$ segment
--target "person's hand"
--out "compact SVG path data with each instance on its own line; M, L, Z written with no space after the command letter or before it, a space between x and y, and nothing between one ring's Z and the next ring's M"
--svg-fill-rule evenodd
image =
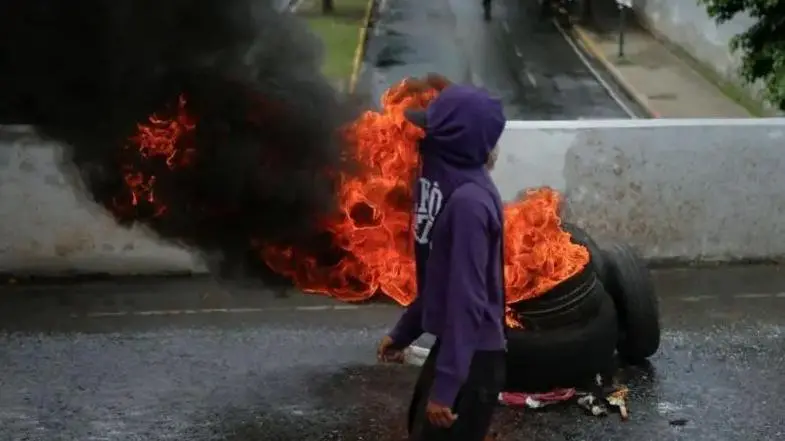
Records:
M384 336L380 342L377 349L377 358L380 362L393 363L404 363L404 353L403 349L395 348L393 339L389 336Z
M457 415L454 415L450 407L439 404L429 400L426 409L426 414L429 421L433 426L441 428L450 428L457 418Z

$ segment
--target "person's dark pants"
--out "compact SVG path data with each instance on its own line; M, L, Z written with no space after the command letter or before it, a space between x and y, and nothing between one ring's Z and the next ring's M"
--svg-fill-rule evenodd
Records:
M501 350L497 351L477 351L473 358L468 379L460 391L453 408L453 413L458 416L452 427L445 429L432 426L428 420L425 411L430 391L435 375L435 362L440 348L437 340L423 366L416 384L409 412L410 434L409 441L482 441L489 432L493 414L498 402L498 395L502 390L505 379L505 352Z

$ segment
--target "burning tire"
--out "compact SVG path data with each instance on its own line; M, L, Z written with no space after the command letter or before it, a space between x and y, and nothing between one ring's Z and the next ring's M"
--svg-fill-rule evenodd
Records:
M518 320L526 330L553 330L583 324L597 317L602 303L601 298L607 296L596 274L592 260L576 274L570 277L539 297L522 301L511 305L512 310L516 313Z
M572 242L583 246L588 249L591 257L592 264L601 282L604 284L607 276L607 271L604 254L602 250L593 239L586 231L574 224L567 222L563 222L561 226L563 230L570 234L572 238Z
M530 330L508 329L507 380L505 391L518 392L532 392L547 391L560 387L572 387L589 383L597 373L606 373L611 369L618 340L618 323L616 311L611 297L604 293L601 284L597 283L596 287L599 310L594 318L583 323L549 330Z
M657 352L660 344L660 328L659 305L650 273L643 260L631 246L624 244L616 244L604 251L608 274L606 288L615 303L618 314L619 330L618 353L621 358L631 363L640 363Z

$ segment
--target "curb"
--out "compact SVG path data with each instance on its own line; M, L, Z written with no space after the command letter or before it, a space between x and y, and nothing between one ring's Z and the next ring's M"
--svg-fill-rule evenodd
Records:
M622 89L652 118L663 118L651 105L648 99L638 92L626 79L611 61L607 58L594 41L583 28L576 24L573 24L571 32L578 41L589 54L601 63L603 67L607 70Z
M368 0L362 26L359 28L359 41L355 53L353 61L352 72L350 79L348 90L350 94L354 94L358 81L363 57L365 53L367 42L368 30L370 26L372 11L376 0Z

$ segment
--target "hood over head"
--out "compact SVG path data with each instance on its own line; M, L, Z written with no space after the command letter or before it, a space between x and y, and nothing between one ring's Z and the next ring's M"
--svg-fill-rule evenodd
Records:
M427 157L436 157L453 166L461 168L471 168L482 167L487 163L490 153L497 144L506 124L500 100L493 98L484 91L475 87L462 85L451 85L443 90L425 110L407 110L405 114L408 120L424 129L427 134L420 144L421 153Z
M425 130L425 137L419 141L420 160L418 178L413 184L414 207L413 225L418 291L424 288L426 263L430 254L431 236L436 229L436 220L456 190L467 184L474 184L477 188L469 190L473 197L490 209L497 220L496 224L501 229L503 204L487 166L489 157L504 129L506 122L500 101L489 96L485 91L470 86L449 85L423 110L405 110L405 118Z

